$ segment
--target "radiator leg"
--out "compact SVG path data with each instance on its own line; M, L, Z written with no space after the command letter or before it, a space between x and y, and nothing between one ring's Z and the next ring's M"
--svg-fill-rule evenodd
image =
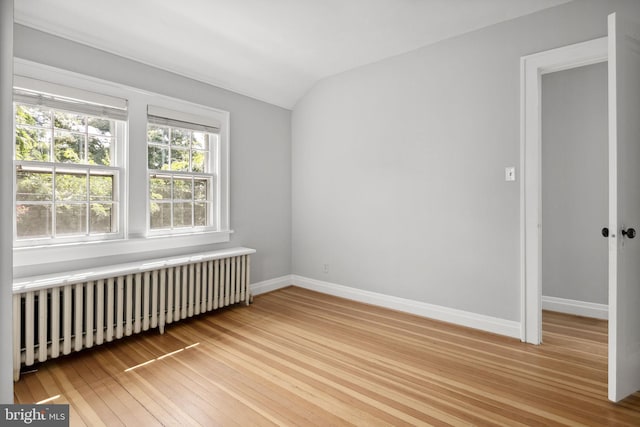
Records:
M14 382L18 382L20 378L20 369L18 368L19 369L14 369L13 374L13 378Z

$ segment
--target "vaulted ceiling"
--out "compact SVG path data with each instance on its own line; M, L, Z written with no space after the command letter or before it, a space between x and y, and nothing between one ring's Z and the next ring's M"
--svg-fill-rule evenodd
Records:
M416 49L435 42L569 1L565 0L179 0L63 0L15 0L15 22L44 31L287 108L291 108L318 80L353 68Z

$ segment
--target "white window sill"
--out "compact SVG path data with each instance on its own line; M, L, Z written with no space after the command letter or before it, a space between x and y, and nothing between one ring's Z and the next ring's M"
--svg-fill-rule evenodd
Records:
M48 263L54 263L106 257L118 255L136 254L145 252L149 252L226 242L230 241L230 234L234 231L219 231L215 232L205 232L193 234L154 236L113 240L32 247L14 248L13 253L13 268L26 267Z

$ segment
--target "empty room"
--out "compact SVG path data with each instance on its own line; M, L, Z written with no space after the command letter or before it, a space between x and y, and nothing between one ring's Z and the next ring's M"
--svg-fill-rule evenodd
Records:
M640 425L640 200L640 0L186 0L182 1L0 0L0 308L0 425L144 426L349 425Z

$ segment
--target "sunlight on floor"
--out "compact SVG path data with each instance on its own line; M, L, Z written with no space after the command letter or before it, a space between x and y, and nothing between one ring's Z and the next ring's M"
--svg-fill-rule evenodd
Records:
M128 368L123 371L125 372L129 372L141 367L148 365L156 361L161 360L165 358L173 356L185 350L190 349L199 345L200 343L198 342L177 350L170 352L158 357Z
M36 404L43 404L51 402L61 397L61 395L59 394L54 396L53 396L43 400L36 402Z

